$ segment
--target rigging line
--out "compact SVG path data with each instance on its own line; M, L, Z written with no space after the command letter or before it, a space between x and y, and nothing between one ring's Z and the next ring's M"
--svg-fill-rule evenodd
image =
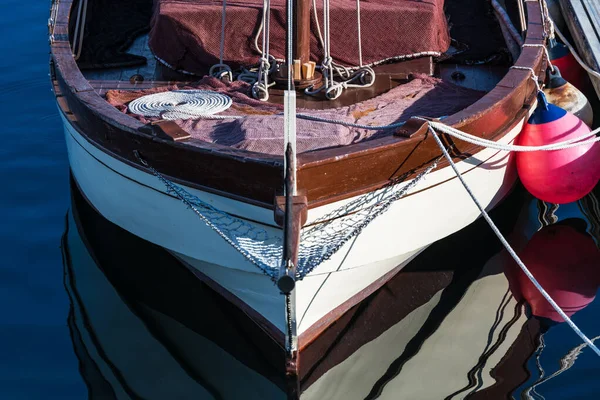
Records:
M293 191L291 195L295 196L297 191L296 173L296 94L294 90L293 75L293 53L292 49L293 39L293 10L294 0L287 0L287 81L287 90L284 94L284 147L283 151L284 157L284 164L288 161L285 155L290 145L291 147L291 153L290 162L292 163L291 170L292 187ZM284 175L288 169L284 165Z
M457 177L473 201L492 230L509 253L525 274L547 301L579 337L600 357L600 350L594 344L575 324L558 305L539 283L531 273L507 241L489 216L485 209L477 199L468 185L458 170L452 158L441 141L437 133L430 124L428 128L430 132L454 171Z
M356 0L357 14L357 24L358 44L359 66L363 67L362 47L361 28L361 21L360 4L360 0Z
M226 0L222 0L222 4L221 27L220 48L219 57L219 63L214 65L210 67L208 75L222 79L226 77L231 81L233 80L233 75L230 67L224 63L225 37L226 14L227 4Z
M401 127L406 123L402 122L386 125L368 125L352 123L341 120L320 117L307 114L297 114L297 118L332 124L337 124L345 126L363 129L372 130L382 130L393 129Z
M287 49L287 53L286 57L287 67L288 72L287 81L288 85L287 90L290 91L293 89L293 73L292 69L293 65L293 53L292 49L293 41L293 0L287 0L287 44L286 42Z
M224 56L225 35L226 13L226 7L227 3L226 0L222 0L222 8L221 29L220 51L219 60L220 64L223 64Z
M262 19L260 29L262 32L262 50L259 49L261 55L258 70L256 73L256 82L253 83L252 88L252 93L253 97L261 101L268 101L269 97L269 89L270 85L268 80L269 74L272 70L272 66L270 63L270 19L270 0L264 0L263 3ZM255 74L250 72L238 75L238 79L242 79L242 75L246 75L249 79L254 79ZM257 33L257 35L255 39L259 38ZM277 64L275 60L273 64Z

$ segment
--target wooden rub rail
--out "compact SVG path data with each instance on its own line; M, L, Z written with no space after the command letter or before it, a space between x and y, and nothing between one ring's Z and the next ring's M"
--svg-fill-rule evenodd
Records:
M63 112L73 114L73 126L93 145L130 166L145 170L132 153L136 149L163 174L175 182L267 208L273 208L273 200L283 186L283 158L236 149L191 138L171 126L166 136L111 106L101 97L105 87L85 79L74 60L68 40L69 17L73 0L61 0L57 5L51 50L56 73L55 84L64 100L59 103ZM312 151L298 155L298 188L307 194L309 208L350 197L385 186L393 178L404 175L413 176L432 160L440 156L440 152L433 140L424 133L418 132L412 135L386 137L336 148ZM511 69L493 90L471 106L445 119L446 123L464 131L488 139L500 139L525 116L527 108L535 99L535 87L527 71ZM541 15L538 2L527 2L528 24L526 44L544 44L544 35ZM540 77L544 75L543 49L539 47L526 47L515 64L533 68ZM456 148L467 155L481 151L480 147L456 141ZM107 82L123 88L123 83ZM439 168L447 167L447 163L440 162Z

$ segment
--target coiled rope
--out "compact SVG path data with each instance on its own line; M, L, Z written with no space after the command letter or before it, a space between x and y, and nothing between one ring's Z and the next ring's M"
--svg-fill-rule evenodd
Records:
M148 117L160 117L167 120L198 118L211 118L221 119L230 118L236 116L219 116L213 115L226 110L231 106L233 100L228 96L214 91L198 90L178 90L172 91L157 93L141 97L129 103L128 107L130 112Z
M585 335L552 298L539 283L521 260L489 216L482 205L477 199L468 185L458 170L452 158L441 141L432 123L430 122L428 128L433 137L461 183L481 213L483 217L511 256L536 288L555 310L581 339L600 357L600 351L590 339Z

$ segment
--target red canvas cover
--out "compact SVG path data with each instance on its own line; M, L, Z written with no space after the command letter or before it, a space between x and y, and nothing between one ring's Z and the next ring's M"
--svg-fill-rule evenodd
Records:
M444 0L361 0L361 25L363 62L368 64L394 57L428 51L443 52L449 48L450 40L444 9ZM222 2L213 0L155 0L154 12L149 41L150 47L157 57L175 69L203 75L211 65L218 63L221 31ZM263 0L228 0L226 18L225 62L234 68L243 65L255 65L258 61L259 53L254 47L254 38L259 29ZM331 50L334 61L347 66L359 65L358 52L356 0L331 0ZM271 54L280 59L284 58L285 40L285 0L271 0ZM321 47L318 40L314 17L311 22L311 59L319 64L322 59ZM317 0L317 7L320 25L323 31L322 2Z
M125 113L129 113L128 103L141 96L170 90L189 89L211 90L231 96L233 103L231 108L219 115L236 115L247 117L240 119L192 119L175 121L180 127L191 135L193 139L266 154L282 155L284 146L283 105L261 102L248 96L250 87L246 82L237 81L227 84L213 77L206 77L191 86L178 86L162 87L144 90L111 90L106 93L107 101ZM403 122L414 116L440 117L453 114L480 99L485 93L461 87L426 75L417 75L412 81L396 87L377 97L348 106L333 109L319 110L297 109L298 113L305 114L327 119L374 126ZM369 130L338 124L329 124L297 118L297 152L301 153L318 149L347 145L395 134L393 130ZM145 123L160 119L155 117L146 118L135 114L129 114ZM190 140L185 143L193 146L196 141Z

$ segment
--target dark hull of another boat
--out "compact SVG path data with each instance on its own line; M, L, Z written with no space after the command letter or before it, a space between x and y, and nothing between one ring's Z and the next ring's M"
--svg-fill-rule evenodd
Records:
M560 0L560 3L565 21L573 38L577 48L584 61L595 71L600 71L600 2L593 0ZM600 96L600 79L590 76L598 96Z

